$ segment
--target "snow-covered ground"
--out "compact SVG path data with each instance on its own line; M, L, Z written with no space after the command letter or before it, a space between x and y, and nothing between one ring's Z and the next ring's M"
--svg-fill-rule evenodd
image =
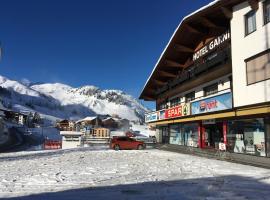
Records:
M221 161L213 160L187 155L156 150L131 151L93 150L86 148L87 149L64 150L57 151L25 152L2 154L0 156L0 197L10 199L37 199L56 200L93 199L182 199L229 199L227 200L235 199L239 200L250 199L269 199L270 195L270 170Z

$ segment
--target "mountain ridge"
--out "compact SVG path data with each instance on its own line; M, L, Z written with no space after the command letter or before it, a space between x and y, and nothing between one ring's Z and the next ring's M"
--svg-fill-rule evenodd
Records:
M143 121L144 113L149 111L133 97L120 90L111 90L107 89L103 90L98 87L91 85L87 85L76 88L62 83L31 83L29 80L26 84L19 81L9 79L0 75L0 92L1 98L5 106L21 112L31 112L35 111L40 113L44 116L51 116L52 118L67 119L79 119L87 116L102 115L118 115L119 117L128 119L132 121Z

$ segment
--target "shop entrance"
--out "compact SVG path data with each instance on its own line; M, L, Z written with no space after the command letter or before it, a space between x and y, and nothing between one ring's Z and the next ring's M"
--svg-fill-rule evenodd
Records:
M169 142L169 131L168 127L162 127L162 131L161 129L162 133L162 143L164 144L168 144Z
M219 144L220 142L224 142L223 138L223 124L221 121L220 123L210 124L204 124L202 127L203 135L202 139L203 147L206 148L214 148L218 149L219 148Z

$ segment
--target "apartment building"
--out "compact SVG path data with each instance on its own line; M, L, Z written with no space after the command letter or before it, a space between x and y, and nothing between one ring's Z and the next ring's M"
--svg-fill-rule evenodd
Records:
M270 48L270 22L270 0L218 0L196 11L182 20L170 40L149 77L140 95L140 99L156 102L156 111L145 115L145 121L152 126L156 126L157 138L162 143L189 148L197 148L203 150L220 150L221 146L232 155L255 156L263 158L270 157Z

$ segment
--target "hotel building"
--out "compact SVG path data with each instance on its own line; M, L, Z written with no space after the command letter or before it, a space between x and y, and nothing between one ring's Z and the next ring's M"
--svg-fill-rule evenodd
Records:
M159 142L173 146L180 149L188 149L192 148L207 152L220 150L221 146L232 159L247 159L253 162L269 162L270 152L270 31L270 0L217 0L186 17L182 20L156 64L141 93L140 99L156 102L156 111L145 115L145 119L148 124L156 127L157 138Z

